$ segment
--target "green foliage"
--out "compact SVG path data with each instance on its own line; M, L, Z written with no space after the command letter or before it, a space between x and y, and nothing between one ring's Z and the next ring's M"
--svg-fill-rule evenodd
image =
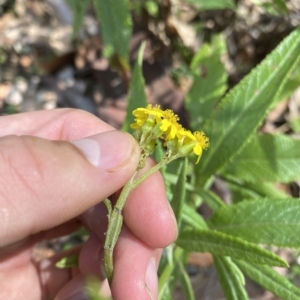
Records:
M224 94L227 88L227 75L224 67L220 59L220 58L226 51L225 41L223 35L213 37L211 44L205 43L195 55L191 63L191 68L193 75L193 84L190 90L186 96L185 106L189 113L191 120L191 125L194 129L201 128L205 120L209 117L212 110Z
M260 247L253 243L248 242L240 238L234 237L220 232L209 230L185 230L180 233L176 242L179 246L188 251L205 252L209 252L220 255L229 256L238 259L243 259L247 261L263 264L267 264L275 266L287 267L288 265L285 261L275 254Z
M182 217L183 213L182 214L186 191L185 187L187 168L187 159L185 158L180 166L180 171L178 176L178 180L176 184L173 189L173 196L171 202L172 207L177 221L178 227L180 227Z
M183 286L183 290L185 297L185 299L190 300L195 300L195 297L190 279L186 271L182 262L179 262L179 270L180 274L179 275L182 288Z
M72 8L73 14L73 34L74 36L77 35L79 31L82 26L84 18L86 12L90 1L89 0L73 1L75 0L67 0L68 5Z
M58 268L65 268L78 267L78 254L73 254L75 255L72 255L65 257L58 261L55 265Z
M242 273L235 263L228 257L218 256L214 255L214 261L219 280L226 298L226 299L239 300L245 300L249 299L244 287L245 283L245 279Z
M226 165L223 172L225 174L232 174L237 177L248 182L291 182L300 179L300 174L299 170L300 160L299 152L300 146L300 140L283 135L273 135L266 134L262 135L258 135L253 137L242 150L241 152L234 156L232 160L228 163Z
M272 106L277 94L280 90L285 80L299 60L300 56L300 31L298 28L284 40L267 58L228 93L206 123L204 128L211 141L211 149L203 155L201 166L197 171L199 178L199 183L202 183L215 173L228 162L230 158L242 148L261 123L267 112Z
M203 229L207 229L208 227L205 221L200 214L199 214L191 207L184 203L183 206L182 217L185 224L190 226L193 228L202 230Z
M132 21L130 15L129 8L129 4L127 0L93 0L94 5L97 17L101 25L102 36L106 49L107 56L110 56L116 53L120 59L126 64L128 60L129 50L129 41L131 36L132 30Z
M300 198L270 199L261 198L254 200L245 200L237 204L224 207L214 214L209 223L210 228L224 233L243 238L252 242L287 247L291 247L300 248Z
M278 274L275 270L268 266L263 265L251 264L244 261L233 260L237 265L248 277L252 279L258 283L263 287L282 299L291 300L298 300L300 297L300 289L296 287L292 284L285 278Z
M144 79L142 73L142 69L143 55L145 47L145 43L143 43L140 48L138 53L138 57L133 70L132 77L130 84L130 89L129 87L130 92L128 98L128 104L127 111L131 112L135 109L139 107L145 107L147 103L145 91L145 84ZM129 132L130 130L130 124L134 123L134 119L132 113L128 114L127 113L122 129L125 131Z
M196 7L201 10L205 10L222 9L227 9L225 8L231 9L235 9L235 5L234 1L230 0L209 0L211 1L203 0L188 0L187 2L191 3L192 4Z

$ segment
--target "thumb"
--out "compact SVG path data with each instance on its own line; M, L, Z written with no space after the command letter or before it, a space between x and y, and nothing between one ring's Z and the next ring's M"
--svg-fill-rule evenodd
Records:
M60 141L52 141L30 136L7 136L0 139L0 156L1 160L0 169L0 247L17 241L27 236L59 225L79 215L118 190L126 183L136 170L139 158L139 146L129 134L118 131L110 131L72 142Z

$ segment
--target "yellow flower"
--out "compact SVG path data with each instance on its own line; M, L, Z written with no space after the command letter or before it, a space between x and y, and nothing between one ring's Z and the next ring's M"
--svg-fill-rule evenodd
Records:
M184 153L187 152L191 151L196 155L198 156L196 163L196 165L199 161L202 155L203 149L207 149L209 146L209 140L205 135L203 132L195 131L197 132L192 133L188 130L185 130L184 128L180 129L177 134L178 138L179 146L179 151Z
M178 123L179 117L171 110L161 110L160 106L156 104L153 108L150 103L146 108L138 108L132 112L135 117L135 123L131 124L131 128L138 129L138 135L136 135L141 147L143 153L149 155L153 152L156 142L154 141L158 138L161 138L165 140L164 146L167 146L169 154L172 156L183 157L193 153L198 156L196 163L197 164L201 157L203 149L207 149L209 146L209 140L202 131L192 132L184 128Z
M202 131L197 131L192 135L194 135L196 143L196 144L193 149L194 155L195 153L198 157L196 164L198 163L201 157L203 149L205 149L205 150L209 148L209 140Z
M175 138L176 135L181 126L182 125L178 124L179 117L171 110L167 109L166 111L163 111L163 118L160 123L161 124L160 129L165 134L165 138L167 141Z
M160 122L163 115L163 111L161 110L159 105L157 105L153 107L152 106L151 104L148 104L147 108L138 108L135 110L134 110L132 114L135 116L135 123L134 123L129 126L134 129L137 129L143 126L146 121L149 117L149 116L153 116L155 119L156 123L158 123Z

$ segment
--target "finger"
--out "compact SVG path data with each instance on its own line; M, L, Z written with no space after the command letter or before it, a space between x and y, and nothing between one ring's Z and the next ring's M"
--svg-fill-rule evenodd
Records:
M114 128L93 115L82 110L71 109L57 109L50 111L41 111L22 113L10 116L4 116L0 118L0 136L4 136L13 134L22 135L32 135L44 138L58 140L73 140L96 134L102 132L114 130Z
M161 249L156 249L149 247L142 242L124 226L117 244L114 251L114 272L112 286L112 291L113 299L117 300L146 299L157 299L157 268L162 251ZM103 250L104 238L100 238L93 234L88 241L83 247L79 259L79 265L81 273L87 276L92 274L101 279L105 278L103 272L104 267L103 256ZM64 292L63 297L60 295L59 299L72 299Z
M67 142L56 142L28 136L19 137L9 136L0 139L0 154L2 162L0 166L0 217L1 221L0 240L0 246L10 244L27 236L56 226L72 219L110 195L123 186L133 174L137 166L139 157L139 148L136 142L130 135L117 131L111 131L74 142L77 147Z
M148 178L137 188L133 191L131 193L126 201L123 212L124 221L130 230L143 242L153 248L162 248L172 243L177 238L177 226L174 214L167 199L163 179L160 172L156 172ZM84 213L81 218L83 223L88 227L90 231L97 233L100 238L103 238L107 228L107 210L104 204L102 203ZM150 169L155 163L151 160L148 161L143 172Z
M160 249L155 249L148 246L143 243L124 226L117 244L114 251L114 268L112 284L112 295L114 300L125 300L138 299L142 300L157 299L158 287L157 270L162 250Z
M158 248L162 248L171 244L177 238L177 225L175 216L166 196L166 193L163 179L161 173L157 171L145 180L142 184L132 191L127 200L123 212L124 221L130 230L142 241L151 247ZM154 160L148 160L145 169L143 169L141 173L145 172L155 165Z

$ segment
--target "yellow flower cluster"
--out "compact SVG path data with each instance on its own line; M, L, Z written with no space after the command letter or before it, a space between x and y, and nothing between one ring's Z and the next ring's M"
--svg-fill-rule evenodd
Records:
M165 140L165 144L172 155L185 156L193 152L198 156L197 163L198 163L201 157L203 149L207 149L209 146L209 140L202 131L192 132L184 128L178 123L179 117L171 110L162 110L159 105L153 107L150 103L146 108L138 108L132 112L135 118L135 123L131 124L131 128L138 130L138 138L143 148L152 141L157 138L161 138Z

